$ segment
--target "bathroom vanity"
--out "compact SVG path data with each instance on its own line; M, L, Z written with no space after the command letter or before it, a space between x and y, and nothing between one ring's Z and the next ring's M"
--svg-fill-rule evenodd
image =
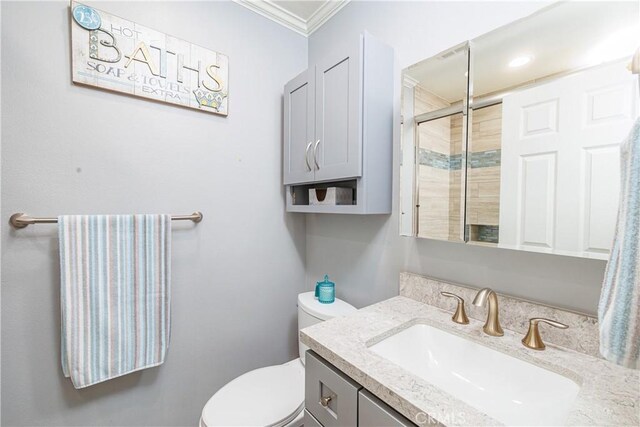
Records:
M312 351L308 351L306 356L305 379L305 426L366 426L370 427L391 426L406 427L416 425L400 414L325 360Z
M593 317L498 294L504 336L491 336L483 331L486 309L467 304L468 324L455 323L451 317L457 306L454 301L441 295L442 291L458 295L466 301L472 301L478 290L410 274L402 273L400 280L400 296L367 307L350 316L337 318L302 330L299 338L312 349L307 355L305 395L305 425L342 426L475 425L638 425L640 400L637 391L640 380L638 371L620 367L599 357L597 323ZM524 347L522 340L528 331L529 319L538 317L554 319L570 327L564 330L542 326L540 333L546 344L544 351Z
M310 351L306 354L305 380L305 426L373 426L411 426L415 425L393 409L314 352Z

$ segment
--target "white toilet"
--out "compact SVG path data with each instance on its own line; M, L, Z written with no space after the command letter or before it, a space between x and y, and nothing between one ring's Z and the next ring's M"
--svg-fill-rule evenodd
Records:
M204 407L200 421L200 427L241 426L299 427L303 425L304 393L304 355L308 347L299 342L299 358L283 364L256 369L240 376L229 382L211 397ZM298 294L298 331L304 328L328 319L353 313L356 308L337 298L334 303L328 304L319 303L312 292Z

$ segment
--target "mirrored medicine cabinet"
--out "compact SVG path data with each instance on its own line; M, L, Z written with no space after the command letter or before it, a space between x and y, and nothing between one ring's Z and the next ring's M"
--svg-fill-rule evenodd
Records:
M602 259L608 259L615 228L620 184L620 147L638 114L638 78L626 67L640 42L639 4L635 2L562 2L546 8L528 17L454 47L403 70L400 188L400 231L402 235L502 248Z

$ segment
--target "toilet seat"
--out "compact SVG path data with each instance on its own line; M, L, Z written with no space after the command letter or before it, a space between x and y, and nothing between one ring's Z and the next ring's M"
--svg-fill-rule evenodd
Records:
M304 407L304 368L299 358L281 365L271 366L250 371L236 378L224 386L214 394L204 407L200 423L200 427L229 426L258 426L281 427L286 425L298 417Z

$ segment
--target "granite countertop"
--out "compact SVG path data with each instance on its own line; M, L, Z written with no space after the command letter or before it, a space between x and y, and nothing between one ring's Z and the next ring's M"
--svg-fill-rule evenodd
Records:
M451 312L402 296L398 296L360 310L352 315L329 320L304 329L299 333L302 342L350 377L412 421L424 425L436 422L447 425L501 425L496 420L369 350L370 346L414 324L427 324L476 342L570 378L581 387L567 420L567 425L597 425L640 426L639 411L640 379L638 371L620 367L603 359L547 343L546 351L536 351L525 348L521 343L522 334L505 328L503 337L498 338L485 335L482 330L483 322L470 318L470 325L459 325L451 321Z

